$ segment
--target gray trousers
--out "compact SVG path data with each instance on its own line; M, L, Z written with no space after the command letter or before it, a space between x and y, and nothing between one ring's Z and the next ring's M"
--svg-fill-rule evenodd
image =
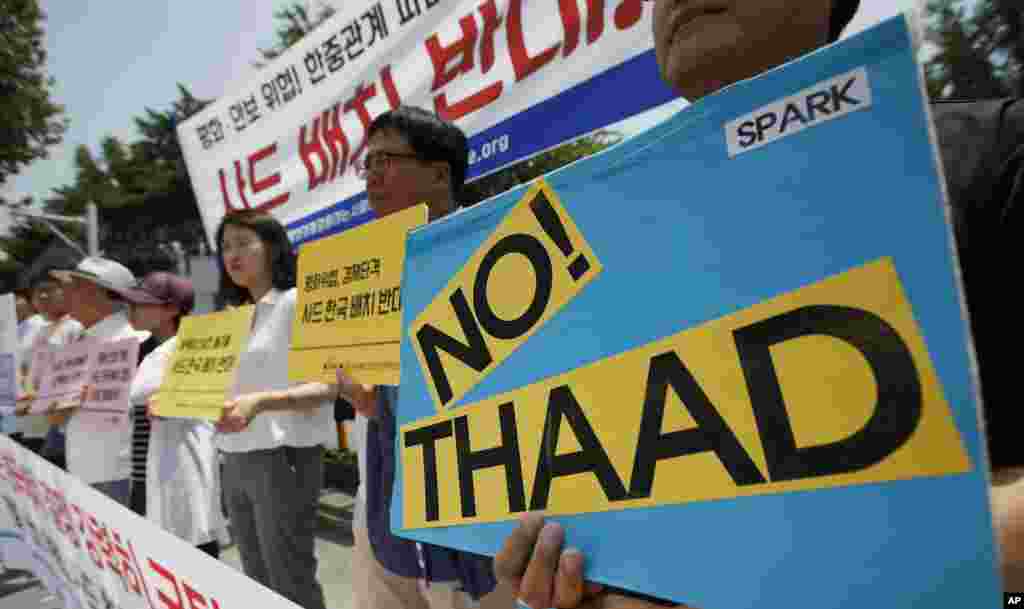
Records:
M316 577L317 561L314 550L314 533L317 520L317 508L323 475L322 446L306 448L282 448L237 453L225 452L222 483L233 536L237 543L244 572L251 578L306 609L325 609L323 591Z

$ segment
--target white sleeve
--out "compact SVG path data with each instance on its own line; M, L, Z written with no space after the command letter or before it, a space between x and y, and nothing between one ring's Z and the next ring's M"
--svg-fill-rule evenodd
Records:
M162 383L165 369L172 353L175 339L173 337L147 355L140 364L132 381L129 395L130 403L135 404L141 404L146 402L159 388Z

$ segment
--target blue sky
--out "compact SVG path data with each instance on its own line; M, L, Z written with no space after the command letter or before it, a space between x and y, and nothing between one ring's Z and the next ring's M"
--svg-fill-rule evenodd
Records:
M47 69L57 79L53 95L58 103L64 104L70 124L62 145L50 149L50 159L38 161L7 182L0 195L12 200L28 194L44 199L53 188L74 182L73 158L75 149L82 143L97 151L101 139L109 133L129 141L136 136L132 118L143 114L145 106L165 110L177 96L176 82L186 84L199 97L210 98L220 96L233 81L253 71L250 62L257 58L257 48L270 46L274 39L273 12L292 3L288 0L149 0L137 2L114 2L94 0L41 0L48 17L46 26ZM0 229L5 232L9 221L6 212L0 212Z
M65 106L70 125L62 144L51 149L49 159L38 161L0 188L0 196L14 201L28 194L44 200L54 188L74 182L73 158L75 149L83 143L96 151L103 136L114 135L130 142L136 136L132 119L142 114L145 108L166 109L177 96L176 82L184 83L200 98L216 98L231 88L231 82L243 82L254 70L250 63L257 57L257 48L270 46L274 39L273 12L291 4L293 0L145 0L138 2L114 2L95 0L40 0L48 16L45 41L48 52L48 72L56 78L54 98ZM918 0L861 0L861 9L850 31L855 31ZM675 103L615 127L629 134L640 131L676 112L683 104ZM0 233L5 233L9 224L8 212L0 207ZM309 5L329 4L340 6L341 0L325 2L306 1Z

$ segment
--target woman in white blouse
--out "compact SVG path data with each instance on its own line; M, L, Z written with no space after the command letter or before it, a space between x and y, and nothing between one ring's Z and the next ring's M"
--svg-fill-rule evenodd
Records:
M146 457L146 517L157 525L214 557L219 557L218 533L223 526L220 496L219 468L214 441L214 427L210 422L198 419L151 417L150 435ZM195 293L189 280L168 273L158 272L147 275L135 290L117 290L130 305L130 319L134 329L150 331L161 343L141 361L131 386L130 399L133 406L152 405L152 399L162 383L165 369L174 350L180 317L191 313Z
M221 274L220 297L227 306L255 304L255 313L249 340L239 359L234 390L218 426L217 444L224 458L223 483L227 508L245 574L307 609L324 609L323 593L316 577L317 562L314 550L314 534L323 475L322 453L334 429L332 404L338 392L334 385L320 383L290 384L288 377L288 358L296 303L295 256L283 225L266 213L247 210L226 215L216 233Z

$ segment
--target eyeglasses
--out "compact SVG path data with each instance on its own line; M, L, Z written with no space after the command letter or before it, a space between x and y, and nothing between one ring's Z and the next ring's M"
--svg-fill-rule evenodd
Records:
M400 153L381 152L379 153L367 154L362 161L357 161L355 165L358 176L364 179L372 172L385 172L389 170L397 159L408 159L419 160L419 156L414 154Z

